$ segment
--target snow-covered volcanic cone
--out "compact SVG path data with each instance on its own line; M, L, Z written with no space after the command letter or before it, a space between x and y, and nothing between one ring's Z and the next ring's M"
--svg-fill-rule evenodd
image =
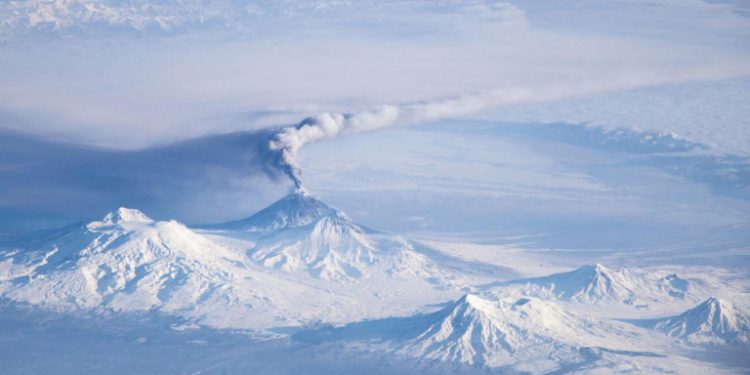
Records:
M697 306L679 315L657 320L653 328L670 336L682 339L692 344L727 345L750 346L750 320L746 314L738 310L733 304L718 298L712 297Z
M217 225L210 228L216 230L249 234L256 245L246 251L253 261L267 267L290 273L302 272L319 279L332 281L354 281L371 276L375 273L384 273L394 277L411 277L434 280L446 280L446 276L424 255L415 250L412 244L400 237L388 235L367 229L355 223L344 213L327 205L300 188L248 218Z

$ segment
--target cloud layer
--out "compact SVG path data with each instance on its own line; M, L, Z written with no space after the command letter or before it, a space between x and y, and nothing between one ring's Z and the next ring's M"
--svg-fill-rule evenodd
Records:
M750 73L750 47L746 42L750 27L740 5L691 2L652 2L647 13L637 3L593 4L477 1L440 3L391 1L383 2L254 2L252 6L230 1L133 2L68 0L57 2L35 1L6 3L1 6L6 40L0 47L0 126L80 142L129 149L214 133L245 130L295 121L315 113L358 113L385 103L433 102L469 93L528 92L544 97L560 98L664 83L733 77Z
M269 148L277 154L272 160L299 188L302 183L302 173L298 158L299 150L307 144L345 134L375 131L392 126L420 124L470 115L500 107L490 118L506 119L526 115L526 121L554 122L565 118L564 114L544 112L549 116L541 118L534 111L535 106L543 108L556 106L541 103L564 99L569 107L576 98L613 89L610 82L584 83L575 85L557 86L545 86L534 88L502 89L448 99L401 105L387 105L351 114L326 112L307 118L296 125L284 128L270 141ZM708 125L702 112L715 119L722 113L719 108L701 107L701 103L689 102L689 106L698 109L698 113L692 113L689 108L681 108L678 103L672 103L669 112L674 111L680 116L687 115L698 119L697 125L684 118L679 121L663 121L665 115L657 114L665 109L654 108L649 110L656 111L651 117L661 117L660 128L653 129L654 125L643 121L625 124L614 116L602 125L612 124L616 127L671 133L669 124L691 124L694 129L685 129L690 141L703 142L721 152L745 154L750 153L746 143L750 141L743 126L737 126L746 122L747 107L743 102L730 101L725 98L726 104L732 111L732 118L718 117L722 122L712 125L728 127L724 137L711 137L720 141L706 142L712 131L705 132L704 137L700 134ZM749 92L746 80L740 80L733 85L732 99ZM667 92L662 94L679 100L679 87L667 87ZM650 108L648 103L642 103L631 110L641 114ZM591 112L605 106L601 103L583 108ZM628 85L639 87L638 79L633 79ZM586 117L578 117L570 122L585 122ZM720 83L711 87L725 88L727 84ZM653 88L651 99L660 92ZM722 107L721 103L708 103L715 107ZM648 82L657 82L658 78L648 78ZM682 90L694 90L696 84ZM620 117L627 119L628 109ZM742 147L730 147L737 141ZM618 88L622 89L626 85L621 83ZM609 100L610 105L616 101Z

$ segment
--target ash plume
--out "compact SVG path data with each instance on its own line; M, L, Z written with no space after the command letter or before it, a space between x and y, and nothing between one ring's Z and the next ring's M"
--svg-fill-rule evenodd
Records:
M401 105L384 105L360 112L349 114L325 112L305 119L296 125L283 128L271 139L268 145L274 161L274 166L289 177L298 189L302 187L302 174L298 159L299 150L307 144L345 134L374 131L397 125L410 125L470 114L501 105L523 102L551 100L562 96L567 90L561 88L527 89L512 89L496 90L474 95L468 95L447 99ZM593 88L585 88L582 92L587 92Z

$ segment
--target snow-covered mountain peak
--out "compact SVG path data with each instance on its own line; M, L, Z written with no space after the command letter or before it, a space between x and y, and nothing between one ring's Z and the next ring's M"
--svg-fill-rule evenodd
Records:
M425 280L438 277L436 269L408 243L399 238L371 231L355 223L344 213L327 205L302 188L297 188L289 194L248 218L211 227L220 231L243 237L251 237L254 243L252 248L247 249L247 253L254 262L266 267L292 273L301 272L318 279L344 281L352 281L370 276L374 273L414 277Z
M630 276L626 270L622 269L619 271L614 271L598 263L593 265L586 265L581 267L573 272L570 279L576 281L580 281L582 286L584 286L584 293L589 295L600 296L617 291L617 289L629 289L627 284L629 284L628 280Z
M728 302L716 297L710 297L700 305L696 307L696 309L700 308L706 310L713 311L717 311L720 313L723 308L731 308Z
M507 284L514 285L526 285L532 295L537 295L544 298L553 297L560 299L583 302L597 302L603 300L614 300L631 304L635 296L634 290L638 287L636 278L626 270L614 271L600 264L584 265L572 271L536 278L513 281Z
M503 283L494 291L501 294L514 290L519 292L523 295L529 295L544 299L556 299L581 303L604 304L625 304L640 309L648 308L650 304L677 299L681 300L694 299L703 292L701 286L689 280L681 278L674 273L664 277L631 270L624 268L613 270L601 264L584 265L571 271L553 274L540 277L516 280Z
M474 311L480 314L492 314L496 308L495 304L491 301L474 294L466 294L452 304L452 310L455 314L456 311L461 311L464 313L468 311Z
M508 298L490 299L474 294L466 294L440 312L436 313L436 317L449 318L450 322L441 319L440 328L444 329L451 325L452 329L459 329L466 330L469 334L473 330L470 326L478 323L483 331L487 329L505 331L510 329L529 328L533 326L554 326L561 327L567 324L568 314L556 304L534 298Z
M364 270L376 262L377 247L375 241L369 237L365 229L351 221L346 214L327 205L313 196L303 188L297 188L289 194L253 215L245 219L217 225L211 228L226 231L248 233L256 238L254 248L248 250L248 254L255 262L268 267L290 272L304 270L314 277L327 280L338 279L357 279L368 273Z
M464 295L459 299L453 303L444 311L449 312L453 317L460 316L486 319L486 323L496 326L506 320L509 314L515 314L516 312L524 310L529 311L539 310L540 306L546 303L537 299L525 298L501 298L496 300L488 299L478 295L469 293ZM454 323L459 322L455 319Z
M362 228L352 222L346 217L335 212L322 216L306 226L288 227L271 231L259 239L255 247L249 251L253 260L265 266L291 272L304 269L314 277L327 280L338 279L357 279L367 274L366 269L376 263L377 244L369 237Z
M596 263L592 265L585 265L579 268L581 270L585 270L599 274L605 274L611 272L611 270L605 266L599 263Z
M618 332L622 338L632 335L622 324L595 320L566 310L556 303L535 298L506 298L491 299L473 294L468 294L436 313L415 319L414 324L418 333L401 346L404 354L429 359L495 368L517 364L522 368L535 368L535 372L548 372L566 361L577 361L581 359L580 347L589 346L594 347L606 344L601 338L605 336L605 332ZM554 352L555 360L549 360Z
M734 305L727 301L715 297L711 297L699 305L685 313L687 317L695 319L703 324L708 326L712 331L724 333L738 329L738 325L744 318L737 314Z
M235 290L240 290L245 281L253 278L244 264L244 255L230 250L195 232L175 221L154 221L138 210L121 208L106 215L102 220L93 222L49 239L30 252L39 255L27 257L33 261L25 266L25 274L10 275L5 296L15 300L65 308L91 308L102 307L125 311L157 309L164 311L188 311L202 304L232 302L236 297Z
M709 344L742 344L746 345L750 343L750 318L737 310L734 305L727 301L714 297L710 298L693 308L677 316L659 320L655 325L655 329L671 336L685 339L690 342Z
M307 226L325 218L346 222L351 221L344 213L330 207L310 194L303 188L297 188L289 194L253 215L247 218L217 225L213 228L228 230L254 232L263 232Z
M489 301L485 300L478 296L474 294L468 293L470 294L466 294L457 301L458 304L466 304L477 307L481 307L486 306L486 305Z
M580 267L572 272L571 276L575 275L584 279L589 279L593 281L597 281L612 280L612 274L616 271L613 271L601 264L597 263L592 265L585 265Z
M118 209L108 213L100 220L92 222L88 225L88 229L113 226L121 226L131 224L149 224L155 221L139 210L122 207L118 208Z

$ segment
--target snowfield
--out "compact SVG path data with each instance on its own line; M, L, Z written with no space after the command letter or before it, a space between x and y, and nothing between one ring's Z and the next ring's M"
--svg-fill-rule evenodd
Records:
M173 319L172 329L149 331L165 340L174 335L229 335L251 346L265 341L273 354L237 351L218 362L231 368L245 368L260 355L278 356L304 347L322 362L310 366L325 371L324 358L335 354L339 359L328 365L355 363L373 372L378 366L361 358L390 358L405 366L382 371L474 372L489 369L510 373L591 372L649 372L708 373L747 371L750 330L746 285L722 286L730 272L702 274L701 267L623 268L615 270L600 264L584 265L569 271L524 278L516 277L537 272L540 266L521 267L537 254L518 250L506 252L504 264L484 263L481 245L463 259L454 253L360 226L342 212L324 204L304 190L297 190L249 218L194 230L174 221L159 222L134 209L120 208L99 219L9 247L0 254L0 288L6 320L23 310L27 314L52 314L50 319L105 319L107 327L131 324L135 316L159 327L159 321ZM83 347L107 329L92 327L73 334ZM21 328L17 331L37 340L52 332ZM724 351L723 360L711 359L711 353ZM0 341L10 345L17 339L12 334ZM131 346L145 344L139 337ZM19 321L6 321L10 327Z

